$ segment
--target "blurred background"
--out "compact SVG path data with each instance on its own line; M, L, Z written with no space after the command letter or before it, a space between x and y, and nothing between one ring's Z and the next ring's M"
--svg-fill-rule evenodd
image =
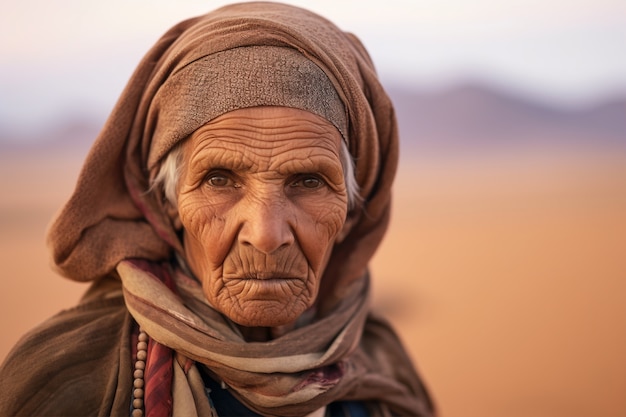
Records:
M550 417L626 416L626 11L624 0L453 0L389 0L378 2L316 0L287 2L314 10L359 36L371 53L383 82L397 106L402 148L391 228L372 265L374 280L374 307L388 315L407 346L444 417ZM86 286L56 276L50 269L44 239L46 225L71 192L85 154L138 61L164 31L182 19L206 12L229 2L148 0L93 2L73 0L5 0L0 21L0 259L4 275L0 282L0 359L4 358L22 334L49 316L76 303Z

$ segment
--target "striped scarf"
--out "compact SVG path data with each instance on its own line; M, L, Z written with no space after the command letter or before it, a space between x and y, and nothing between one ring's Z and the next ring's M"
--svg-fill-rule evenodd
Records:
M201 415L211 409L196 362L205 365L213 378L229 388L234 396L250 409L262 415L301 416L310 414L332 402L342 400L382 401L407 415L428 415L422 398L407 399L408 390L421 385L417 379L407 386L405 381L398 381L397 375L384 375L373 368L372 362L403 361L407 358L383 357L398 350L399 346L362 346L361 339L367 319L368 279L360 280L330 314L267 342L246 342L234 324L215 310L206 302L199 284L177 269L173 270L168 264L156 264L141 260L129 260L119 263L117 270L122 280L126 305L133 317L150 338L145 378L145 408L147 416L188 415ZM395 344L398 340L386 338L385 344ZM384 367L389 368L390 363L378 363ZM401 400L399 405L394 403L396 397Z

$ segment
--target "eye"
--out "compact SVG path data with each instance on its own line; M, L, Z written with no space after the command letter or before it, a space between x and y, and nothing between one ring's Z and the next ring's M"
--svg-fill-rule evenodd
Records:
M222 172L212 172L207 175L205 182L210 186L215 188L234 187L239 187L232 178L231 176L226 173Z
M300 187L308 189L316 189L321 187L325 185L324 181L318 177L314 175L302 175L294 180L291 184L291 187Z
M229 179L223 176L216 175L211 177L210 177L207 182L211 185L217 187L223 187L228 185L229 181Z

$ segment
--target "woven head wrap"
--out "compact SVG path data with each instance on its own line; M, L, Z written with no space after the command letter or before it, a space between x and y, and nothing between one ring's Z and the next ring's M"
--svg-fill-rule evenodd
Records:
M382 239L388 224L391 196L391 186L396 170L398 151L396 119L391 102L378 80L371 60L359 41L319 16L296 7L264 2L230 5L209 14L182 22L167 32L147 54L138 66L87 157L73 194L51 226L47 238L56 271L76 281L93 281L110 274L121 260L131 258L154 260L170 259L173 251L182 252L182 245L163 206L163 197L158 193L146 193L160 160L174 144L213 117L205 113L212 105L211 97L195 94L185 96L179 92L190 92L196 85L180 82L193 66L204 66L208 72L192 71L192 77L206 94L211 94L205 82L227 70L237 72L236 68L219 68L220 54L240 54L245 59L247 47L270 47L292 65L298 62L317 72L322 71L332 85L342 103L340 110L334 101L328 109L309 103L277 102L322 114L341 130L356 164L356 177L364 204L361 210L349 214L353 227L344 240L334 248L320 288L320 300L332 304L350 283L364 275L369 261ZM230 87L226 79L215 78L210 85L227 91ZM229 110L225 101L215 114ZM254 78L237 80L254 86ZM200 110L196 111L181 111L186 105ZM171 106L182 100L182 107Z
M249 46L222 51L199 59L174 72L153 98L148 118L154 122L151 150L148 161L148 166L156 164L171 147L187 137L199 127L222 114L233 110L258 106L285 106L308 111L328 120L347 138L347 120L343 104L328 77L318 66L298 52L290 48L269 46Z

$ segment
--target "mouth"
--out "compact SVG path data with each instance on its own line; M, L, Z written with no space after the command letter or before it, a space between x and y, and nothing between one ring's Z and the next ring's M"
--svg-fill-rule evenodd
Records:
M280 281L287 280L300 279L299 278L289 274L283 272L263 271L254 271L252 272L247 272L241 275L238 279L247 280L274 281Z
M284 304L285 300L291 298L293 295L301 293L306 287L306 280L286 273L262 272L257 272L241 274L228 280L227 285L238 289L241 293L245 293L248 301L256 300L265 302L270 301L279 301Z

